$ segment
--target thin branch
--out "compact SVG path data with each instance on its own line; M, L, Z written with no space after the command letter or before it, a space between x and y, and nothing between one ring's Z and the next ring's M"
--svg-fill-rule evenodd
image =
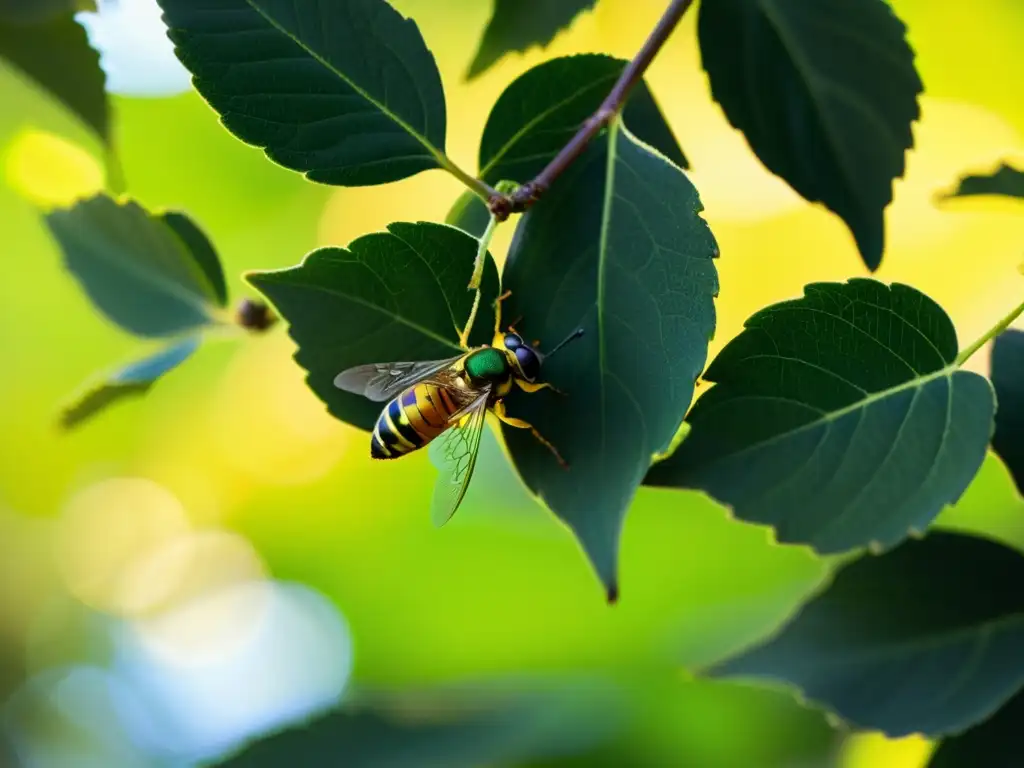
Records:
M583 123L575 135L535 178L521 186L509 196L496 193L488 197L488 207L497 221L504 221L512 213L523 212L535 203L558 177L574 162L592 140L623 108L632 89L642 78L653 59L663 46L694 0L673 0L637 54L624 69L619 78L596 112Z

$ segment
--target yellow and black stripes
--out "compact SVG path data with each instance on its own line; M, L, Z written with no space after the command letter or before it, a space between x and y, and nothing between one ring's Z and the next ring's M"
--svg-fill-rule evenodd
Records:
M448 427L451 417L461 408L454 397L442 387L429 383L420 383L391 400L383 410L376 423L371 440L371 457L381 459L397 458L424 446L444 431Z

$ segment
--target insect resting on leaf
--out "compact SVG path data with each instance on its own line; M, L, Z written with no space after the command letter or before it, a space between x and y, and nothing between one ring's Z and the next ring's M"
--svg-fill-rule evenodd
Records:
M538 381L543 360L583 334L579 328L545 355L530 345L511 327L504 334L500 330L500 303L507 293L496 302L494 339L491 344L473 348L467 346L468 328L459 344L467 351L449 359L414 362L378 363L357 366L339 373L333 382L337 388L380 402L388 401L377 420L371 439L371 457L378 459L395 459L421 448L438 438L432 456L440 469L432 505L434 522L441 526L454 514L464 496L473 472L488 410L509 426L530 430L536 439L549 449L560 464L567 466L555 447L530 424L507 415L503 400L515 386L531 394L546 388L563 395L549 383Z

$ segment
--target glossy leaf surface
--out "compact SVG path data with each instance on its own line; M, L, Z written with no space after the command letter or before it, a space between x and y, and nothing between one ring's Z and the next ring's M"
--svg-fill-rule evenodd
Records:
M548 349L578 327L586 334L545 363L541 376L568 394L565 398L547 391L510 398L509 413L528 420L557 447L572 467L566 472L528 432L505 427L504 433L516 465L528 485L574 531L613 600L617 593L617 556L619 536L625 513L650 463L652 455L668 446L690 403L695 379L702 369L715 324L714 300L718 290L715 241L703 218L697 192L682 171L648 150L617 124L613 131L598 138L549 192L521 219L506 264L503 287L512 291L503 309L507 320L523 317L517 328Z
M954 327L945 312L929 298L908 286L858 279L843 283L808 284L804 297L761 309L746 322L744 331L727 345L709 367L704 378L716 384L701 397L686 418L692 429L673 456L651 468L648 485L700 489L731 508L739 519L773 526L780 541L808 544L824 554L876 544L891 546L912 531L922 531L946 505L957 501L983 462L992 427L994 399L987 379L956 367L957 343Z
M435 61L414 22L402 16L383 0L159 0L179 58L192 73L195 87L219 113L225 126L241 140L264 149L271 159L318 182L348 186L379 184L401 179L438 166L445 145L446 115L443 89Z
M822 704L856 727L880 730L893 737L919 732L932 736L959 731L987 717L1017 692L1024 681L1024 657L1019 653L1024 641L1024 555L988 539L952 533L934 533L922 540L913 540L882 556L867 555L838 571L833 582L808 604L772 639L711 670L717 675L776 679L796 686L812 701Z
M919 116L917 96L924 89L914 66L914 55L905 38L905 27L884 0L717 0L701 3L698 24L702 61L710 79L713 98L721 104L731 124L743 132L752 148L767 168L784 179L807 200L822 203L844 220L854 237L864 262L872 272L880 265L884 248L884 210L892 198L892 180L903 175L905 151L913 146L911 125Z
M65 429L75 428L107 407L126 398L145 394L159 378L177 367L191 356L199 346L199 338L192 337L175 344L149 357L124 367L106 376L102 383L89 389L63 412L60 424Z
M251 273L246 278L272 301L289 326L290 335L298 345L296 360L308 373L307 382L335 418L371 430L382 405L334 387L336 374L361 364L441 359L459 355L458 336L471 310L474 294L467 289L478 247L478 240L451 226L424 222L390 224L387 232L369 234L355 240L346 248L328 247L311 252L299 266L279 271ZM498 292L498 274L493 262L488 257L482 285L482 301L471 344L490 343L494 319L492 304Z
M480 176L491 183L508 180L524 183L538 173L572 137L583 122L597 110L615 83L627 63L623 60L596 54L584 54L551 60L529 70L509 85L492 108L482 137L479 158ZM624 125L639 139L655 148L680 167L688 168L688 162L645 82L641 81L634 89L623 112Z
M467 78L478 76L509 52L522 52L536 45L545 46L562 30L568 27L579 13L593 8L597 0L494 0L493 12L467 74Z
M106 195L99 195L68 208L55 210L46 216L46 222L62 249L66 266L73 273L98 309L127 331L143 336L166 336L181 333L213 322L221 301L221 289L211 283L213 251L201 250L197 257L177 233L188 230L209 247L208 241L183 214L169 215L176 224L174 229L168 226L163 215L152 214L133 201L116 201Z
M60 102L94 132L104 143L110 140L110 117L105 85L105 75L99 64L99 54L91 48L84 28L69 13L28 25L7 22L0 15L0 64L6 63L14 67Z
M991 380L996 392L997 408L995 419L995 431L992 438L992 447L1008 467L1019 491L1024 495L1024 331L1008 330L998 336L994 342L991 361Z

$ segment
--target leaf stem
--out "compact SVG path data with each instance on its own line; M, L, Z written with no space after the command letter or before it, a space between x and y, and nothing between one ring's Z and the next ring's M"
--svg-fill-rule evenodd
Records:
M562 149L534 179L524 184L509 196L497 194L489 198L489 208L498 221L503 221L512 213L523 212L535 203L558 177L576 160L590 142L622 109L632 89L642 78L648 68L694 0L671 0L670 4L636 55L624 69L617 82L597 110L582 124L577 132Z
M497 201L507 198L484 181L469 174L448 157L445 153L439 152L435 157L441 166L487 203L489 207L495 205Z
M468 289L476 291L470 313L464 328L460 334L460 346L468 348L469 337L472 331L481 301L481 284L489 246L498 223L497 218L492 214L485 230L479 240L477 254L474 262L474 266Z
M1024 302L1022 302L990 329L966 349L957 356L955 364L960 367L981 348L987 343L1009 327L1016 319L1024 313Z

